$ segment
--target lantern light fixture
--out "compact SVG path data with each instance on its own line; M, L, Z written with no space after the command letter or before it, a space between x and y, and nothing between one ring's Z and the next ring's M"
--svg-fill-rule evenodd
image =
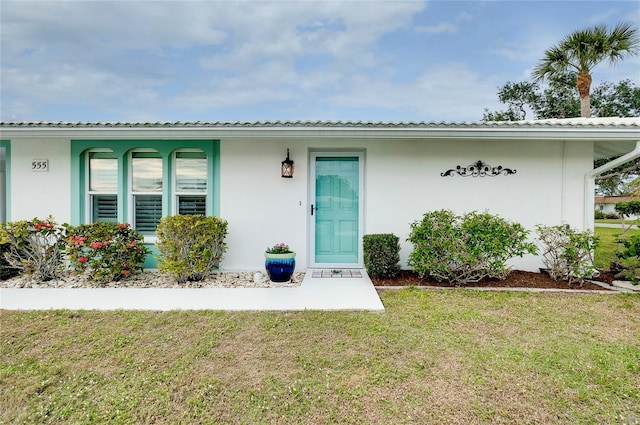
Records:
M289 149L287 149L287 156L285 160L281 162L281 176L284 178L291 178L293 177L294 167L294 163L289 157Z

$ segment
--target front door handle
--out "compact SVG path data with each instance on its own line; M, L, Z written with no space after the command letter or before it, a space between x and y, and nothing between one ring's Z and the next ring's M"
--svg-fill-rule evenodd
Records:
M313 217L314 213L314 206L315 205L311 204L311 214Z

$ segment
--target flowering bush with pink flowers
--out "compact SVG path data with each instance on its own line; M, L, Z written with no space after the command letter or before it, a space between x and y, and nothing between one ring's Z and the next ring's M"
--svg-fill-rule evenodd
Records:
M101 283L117 281L130 275L142 271L142 265L149 251L143 244L143 236L138 233L127 224L101 223L93 223L69 228L66 243L66 250L71 267L78 272L87 272L91 280Z

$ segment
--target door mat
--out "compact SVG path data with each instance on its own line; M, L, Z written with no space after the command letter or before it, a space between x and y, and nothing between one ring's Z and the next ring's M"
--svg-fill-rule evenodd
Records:
M318 270L312 270L312 278L363 278L361 270L353 269L322 269Z

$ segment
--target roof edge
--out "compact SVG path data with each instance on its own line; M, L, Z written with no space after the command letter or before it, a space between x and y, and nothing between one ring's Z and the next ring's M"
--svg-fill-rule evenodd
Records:
M623 118L615 117L605 117L601 118L578 118L513 121L466 122L438 121L324 121L320 120L312 121L297 120L255 121L203 121L145 122L71 122L59 121L55 122L45 121L0 122L0 128L62 128L66 129L77 128L104 128L113 129L152 128L156 129L165 128L276 128L346 128L369 129L463 129L486 128L558 128L606 127L619 128L640 128L640 117Z

